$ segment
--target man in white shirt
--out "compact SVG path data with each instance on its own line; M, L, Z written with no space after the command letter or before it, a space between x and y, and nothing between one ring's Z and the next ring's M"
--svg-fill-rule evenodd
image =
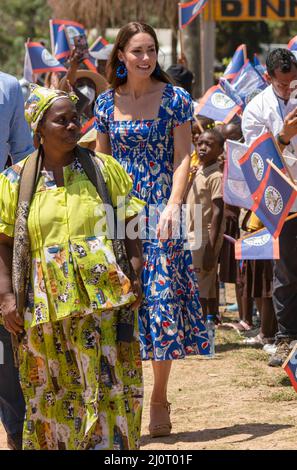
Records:
M285 158L287 166L293 176L297 180L297 101L294 92L297 82L297 61L295 57L289 50L280 48L272 51L268 56L266 61L267 71L267 78L270 86L260 93L246 106L242 119L242 129L245 140L248 146L265 132L270 131L276 138ZM280 260L274 261L273 297L273 301L278 323L278 332L276 336L277 351L270 359L269 366L281 366L290 351L290 342L297 339L297 217L285 224L280 235ZM297 212L297 201L292 205L291 212Z

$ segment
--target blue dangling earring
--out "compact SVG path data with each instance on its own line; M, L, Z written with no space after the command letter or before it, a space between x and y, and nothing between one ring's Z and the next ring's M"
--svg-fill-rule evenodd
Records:
M128 72L126 67L124 63L125 62L120 62L116 69L116 76L121 79L123 79L127 77Z

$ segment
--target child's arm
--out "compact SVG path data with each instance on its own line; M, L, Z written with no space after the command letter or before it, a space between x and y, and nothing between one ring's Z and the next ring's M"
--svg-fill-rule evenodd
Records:
M211 226L209 236L209 241L206 247L204 255L203 264L204 269L207 271L211 270L214 266L216 261L215 249L216 243L221 232L221 227L223 222L224 210L224 202L222 198L217 198L212 201L212 215Z
M221 231L221 227L223 222L224 214L224 203L223 198L213 199L211 204L212 212L211 227L210 225L209 240L206 246L205 251L203 257L203 267L206 271L210 271L214 266L216 262L215 249L216 243Z

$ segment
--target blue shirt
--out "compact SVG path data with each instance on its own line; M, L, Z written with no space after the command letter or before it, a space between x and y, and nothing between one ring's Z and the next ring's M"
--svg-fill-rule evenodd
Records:
M34 151L32 139L29 127L24 116L24 102L21 88L17 79L10 75L0 72L0 171L2 173L9 154L12 157L13 163L17 163L25 157Z

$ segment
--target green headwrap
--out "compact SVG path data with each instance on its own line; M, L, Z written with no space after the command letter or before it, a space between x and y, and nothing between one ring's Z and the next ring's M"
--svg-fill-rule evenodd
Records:
M30 86L31 90L30 94L25 104L25 117L27 121L30 125L32 130L36 132L38 125L48 108L57 100L63 98L67 98L75 103L78 101L78 97L73 93L67 93L63 91L51 89L43 87L34 84Z

